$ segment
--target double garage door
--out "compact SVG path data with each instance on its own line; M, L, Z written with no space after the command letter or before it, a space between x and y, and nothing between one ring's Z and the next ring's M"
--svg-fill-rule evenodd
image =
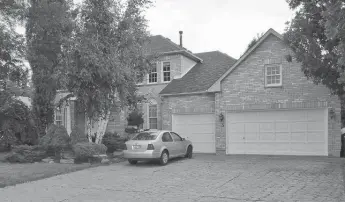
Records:
M328 125L327 109L301 109L298 110L255 111L234 113L227 113L225 118L226 126L226 154L253 154L276 155L305 155L328 156ZM200 153L215 153L215 122L216 118L214 114L173 114L172 119L172 130L184 137L190 139L194 145L194 151Z
M173 114L172 119L172 130L178 134L182 137L186 138L192 141L194 147L193 151L197 153L215 153L215 114Z
M313 155L322 156L328 154L327 140L327 114L325 109L310 110L290 110L268 111L253 112L231 113L227 113L227 154L255 154L278 155Z

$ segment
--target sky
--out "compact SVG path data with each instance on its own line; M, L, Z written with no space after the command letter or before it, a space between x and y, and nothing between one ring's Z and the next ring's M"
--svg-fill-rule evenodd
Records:
M259 33L266 32L270 27L282 34L286 26L285 23L291 19L294 13L289 7L285 0L155 0L154 6L147 11L146 16L149 21L149 30L154 36L159 34L171 39L175 43L179 44L179 31L183 30L183 46L194 53L204 52L218 50L227 54L237 59L242 55L250 41Z
M179 45L179 31L183 30L183 46L194 53L213 51L217 50L225 53L237 59L242 55L250 41L258 34L265 32L271 27L278 32L283 33L286 26L285 23L291 19L294 13L289 7L285 0L153 0L154 4L145 14L148 21L148 29L152 35L163 35ZM78 4L83 0L73 0ZM24 29L20 28L19 32L24 33Z

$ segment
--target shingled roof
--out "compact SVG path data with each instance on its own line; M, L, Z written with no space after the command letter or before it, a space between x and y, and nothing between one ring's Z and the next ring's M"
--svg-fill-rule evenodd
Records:
M236 61L235 59L231 57L226 54L219 51L212 51L214 52L209 52L194 54L197 56L202 59L203 59L203 63L198 63L186 74L181 78L172 80L160 93L161 95L176 94L188 93L199 92L204 92L232 66Z
M171 41L170 39L166 38L161 35L156 35L150 37L147 44L146 44L144 48L146 53L149 54L155 53L159 53L175 51L185 50L185 49Z

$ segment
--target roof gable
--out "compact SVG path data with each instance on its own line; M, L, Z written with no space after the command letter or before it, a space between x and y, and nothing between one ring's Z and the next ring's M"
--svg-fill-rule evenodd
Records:
M209 52L194 54L202 59L203 59L203 63L198 63L180 79L175 79L170 82L160 93L162 95L190 94L191 93L205 92L231 65L235 63L236 60L224 53L217 51L212 51L214 52Z
M202 62L202 59L201 59L185 48L180 46L173 42L169 39L164 37L161 35L150 36L143 48L144 49L144 53L150 55L166 55L181 54L189 58L198 62Z
M258 47L271 35L275 36L280 39L283 40L283 36L271 28L261 37L255 45L248 50L246 52L236 63L232 65L230 69L223 74L219 79L214 82L212 86L207 90L210 92L215 92L220 91L220 82L226 77L250 55L254 52L257 48Z

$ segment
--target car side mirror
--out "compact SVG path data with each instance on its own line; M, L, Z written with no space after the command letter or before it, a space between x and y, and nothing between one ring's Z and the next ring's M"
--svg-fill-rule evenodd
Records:
M185 141L185 138L182 138L182 141Z

